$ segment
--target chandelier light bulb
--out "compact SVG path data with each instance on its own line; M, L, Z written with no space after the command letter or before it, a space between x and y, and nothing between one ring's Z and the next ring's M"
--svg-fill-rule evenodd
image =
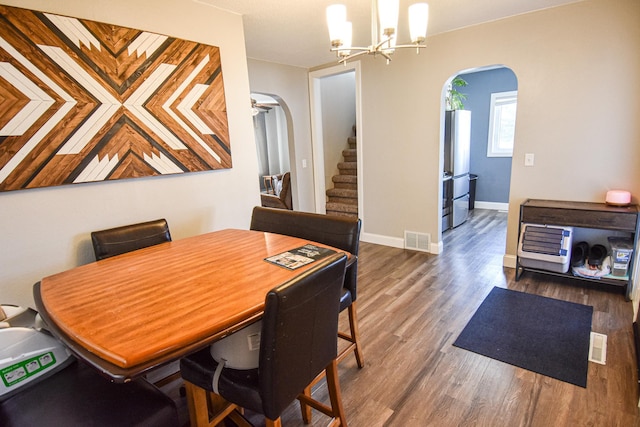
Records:
M341 4L335 4L327 7L326 12L327 23L329 31L330 41L332 46L337 47L342 45L344 41L344 35L346 19L346 6Z
M378 0L378 7L379 21L382 34L389 37L397 33L399 10L399 0Z
M420 43L425 41L426 37L428 23L429 7L427 3L416 3L409 6L408 10L409 14L409 22L411 42L414 43Z
M351 51L350 48L352 44L352 23L348 21L343 23L342 42L341 50L338 55L344 57L349 56Z

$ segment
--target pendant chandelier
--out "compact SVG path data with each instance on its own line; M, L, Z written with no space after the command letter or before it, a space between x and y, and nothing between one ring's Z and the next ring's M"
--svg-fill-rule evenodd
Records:
M396 45L399 8L399 0L372 0L371 17L371 45L367 47L357 47L351 46L352 38L352 24L346 19L346 5L336 4L328 6L326 12L331 44L331 51L336 53L339 63L344 63L361 55L370 54L375 56L380 55L386 59L388 64L395 49L404 48L415 48L418 54L420 48L425 48L425 43L428 20L428 3L414 3L408 9L411 44Z

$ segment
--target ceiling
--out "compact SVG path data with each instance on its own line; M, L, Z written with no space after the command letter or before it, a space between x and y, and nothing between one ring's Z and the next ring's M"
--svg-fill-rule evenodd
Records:
M325 15L325 9L329 4L340 3L347 5L347 19L353 22L353 46L367 46L371 44L371 2L367 0L191 0L243 15L247 54L249 58L308 68L334 62L335 54L329 51L330 47ZM410 4L420 1L426 1L430 7L429 27L427 33L427 45L429 36L529 12L576 2L580 0L400 0L400 14L398 43L408 42L409 37L407 23L407 9Z

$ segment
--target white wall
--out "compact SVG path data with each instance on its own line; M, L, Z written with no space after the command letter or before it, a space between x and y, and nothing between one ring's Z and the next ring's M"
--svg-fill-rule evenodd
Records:
M279 148L278 152L279 164L281 168L281 172L284 173L291 170L291 161L289 153L288 123L288 118L284 111L284 109L278 105L278 106L272 109L272 110L276 116L277 135L276 136Z
M104 1L68 0L56 2L45 0L0 0L2 4L32 9L151 31L220 47L230 135L233 169L195 173L176 176L135 179L0 193L0 302L32 306L32 285L43 277L94 260L88 234L94 230L163 217L167 219L174 239L224 228L248 228L252 207L259 204L259 189L257 179L257 161L250 110L249 88L243 30L241 17L196 2L180 0L116 0Z
M259 120L263 121L265 126L266 139L265 143L267 147L266 153L264 155L268 161L268 174L273 175L278 174L283 174L291 170L290 163L287 115L276 99L270 98L277 104L272 104L271 109L260 113ZM262 175L267 174L266 171L261 171ZM258 177L262 182L262 176Z
M352 127L356 124L355 71L322 78L320 84L324 157L324 178L326 190L333 188L332 176L339 173L337 164L344 161L342 150L349 148L348 139L353 133Z
M594 0L586 1L462 29L428 38L427 47L417 56L413 50L397 51L392 64L369 57L362 60L362 90L363 128L359 137L364 145L364 219L367 233L402 238L404 229L430 233L433 239L440 235L440 172L442 168L442 86L450 76L475 67L500 64L511 68L518 77L519 88L517 129L512 171L506 255L515 256L519 205L527 198L537 198L602 202L608 189L623 188L632 191L636 203L640 194L640 89L640 2L633 0ZM524 153L535 153L535 167L524 167Z

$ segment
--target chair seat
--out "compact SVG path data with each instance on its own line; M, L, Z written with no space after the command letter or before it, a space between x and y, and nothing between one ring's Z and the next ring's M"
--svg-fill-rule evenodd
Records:
M343 287L340 299L340 310L341 312L350 306L353 302L352 294L349 289Z
M5 427L32 426L48 426L83 427L89 426L100 427L127 426L174 427L179 425L176 408L171 399L145 380L139 380L124 384L115 384L102 377L93 369L80 362L75 362L54 375L31 386L0 403L0 425Z
M220 395L227 400L235 403L242 407L258 413L262 411L262 402L258 393L258 369L240 370L224 368L218 384ZM214 374L218 364L211 356L209 348L206 348L181 359L180 366L181 375L184 380L208 391L213 392L212 386Z

